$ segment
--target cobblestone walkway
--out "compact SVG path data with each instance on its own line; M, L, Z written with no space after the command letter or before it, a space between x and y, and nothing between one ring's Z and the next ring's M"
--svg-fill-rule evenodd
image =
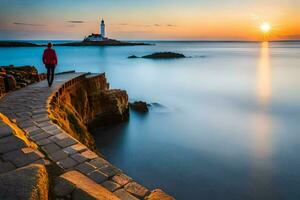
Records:
M63 88L71 86L75 79L81 76L85 76L85 73L68 73L57 75L54 84L50 89L45 81L43 81L11 93L0 99L0 112L8 118L24 131L27 138L35 143L39 147L40 151L28 147L23 141L13 134L13 131L6 125L0 121L0 173L8 171L36 162L45 162L49 159L63 169L67 171L75 170L80 172L91 179L95 182L112 192L121 199L142 199L150 192L146 188L134 181L104 159L100 157L61 129L57 126L49 119L47 110L49 97Z

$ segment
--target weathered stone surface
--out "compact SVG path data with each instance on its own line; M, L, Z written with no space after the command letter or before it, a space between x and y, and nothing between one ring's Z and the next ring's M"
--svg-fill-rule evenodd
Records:
M101 172L97 170L96 171L92 171L92 172L88 174L89 179L90 178L94 181L98 183L102 183L103 181L107 180L108 177L104 174Z
M106 181L101 184L101 185L110 191L113 192L121 187L120 185L112 181Z
M145 198L145 200L174 200L176 199L171 196L167 194L163 191L160 189L156 189L152 191L151 191L150 195Z
M76 144L77 142L76 140L70 137L65 138L60 140L57 140L56 142L59 146L63 148Z
M119 199L119 198L109 191L100 185L96 183L82 174L76 171L70 171L60 176L63 179L75 185L75 190L73 193L73 199L90 199L109 200L115 200Z
M93 159L92 159L89 163L94 166L98 168L101 168L109 164L109 162L102 158L98 157Z
M119 173L121 173L121 170L120 170L112 165L111 164L107 164L109 165L106 165L100 168L99 170L103 173L107 175L109 177L111 177Z
M4 162L0 161L0 174L3 173L13 170L16 168L14 165L9 162Z
M60 197L64 197L72 193L74 190L76 186L72 183L64 179L65 178L58 177L55 182L55 187L54 185L53 192L54 192L56 196Z
M137 200L139 199L135 197L123 189L120 189L116 191L112 194L114 194L118 197L123 200Z
M22 168L0 175L0 199L7 200L48 200L48 176L45 167L42 165L29 165L29 166Z
M88 174L95 170L96 170L96 168L90 164L86 162L84 163L82 163L75 167L75 169L81 172L82 173L87 175Z
M124 189L135 196L139 197L137 198L141 198L143 197L149 192L148 189L147 189L143 186L133 181L131 182L126 185L125 185Z
M68 157L68 154L61 150L57 150L59 151L56 151L52 153L48 154L49 158L53 161L58 162L56 161L62 160Z
M93 159L98 157L97 154L96 154L93 152L89 150L87 150L83 152L80 154L88 159Z
M72 158L78 162L79 163L86 162L84 161L89 160L87 158L83 156L79 153L74 153L76 154L71 155L71 159Z
M82 152L87 149L87 147L79 143L74 145L73 145L69 147L64 148L63 150L69 154L73 154L78 152L78 153Z
M64 159L57 162L57 163L60 167L64 169L68 169L73 167L77 165L78 163L73 159L69 157L68 157Z
M2 154L7 152L22 148L22 147L26 147L26 145L24 141L19 138L15 136L10 136L2 138L0 140L0 153L2 153Z
M122 186L126 185L128 183L133 179L124 174L118 174L114 176L113 175L112 180Z
M60 150L60 148L57 144L53 143L50 143L42 147L43 151L44 151L48 154L49 154L56 151Z
M43 157L42 156L40 153L29 148L22 148L24 149L20 149L10 152L9 152L3 155L3 159L12 163L16 166L18 167L22 167L26 165L30 164L35 161Z

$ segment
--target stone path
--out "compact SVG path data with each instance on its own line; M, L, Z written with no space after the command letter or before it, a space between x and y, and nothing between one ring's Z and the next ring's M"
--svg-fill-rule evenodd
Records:
M85 75L85 73L64 73L66 74L57 75L54 84L50 89L45 81L40 82L14 92L8 94L0 100L0 112L25 132L26 137L37 145L39 150L28 147L23 140L19 139L7 125L0 121L0 173L6 172L32 163L46 163L47 159L53 162L66 171L76 171L81 173L101 186L105 188L121 199L135 200L136 199L143 199L150 193L148 189L139 184L126 175L119 169L112 165L107 161L91 151L85 146L65 132L51 121L48 116L48 106L49 98L53 95L58 95L62 93L64 89L71 87Z

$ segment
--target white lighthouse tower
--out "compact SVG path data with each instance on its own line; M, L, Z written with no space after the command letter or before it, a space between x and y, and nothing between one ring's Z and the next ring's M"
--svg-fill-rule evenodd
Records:
M102 37L105 38L105 24L103 19L102 18L100 28L100 32Z
M102 18L100 25L100 30L99 34L93 33L87 37L85 37L84 41L87 42L97 42L106 41L110 39L106 38L105 33L105 24L103 19Z

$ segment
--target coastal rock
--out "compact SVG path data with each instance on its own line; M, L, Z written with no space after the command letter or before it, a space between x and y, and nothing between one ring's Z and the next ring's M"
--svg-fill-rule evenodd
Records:
M17 67L10 65L12 66L0 66L0 96L1 96L5 93L24 87L28 85L42 80L46 78L46 74L38 74L38 72L35 67L31 66L21 66Z
M180 58L186 58L186 56L182 54L178 53L168 52L157 52L159 53L155 53L148 55L144 56L141 58L156 59L165 59Z
M138 112L145 113L147 113L149 111L148 108L147 103L142 101L136 101L134 102L129 104L130 108Z
M142 43L130 42L126 42L110 39L106 39L108 40L100 41L85 41L77 42L67 43L57 44L54 46L135 46L144 45L148 45L150 44Z
M69 89L60 95L59 99L53 98L50 104L51 118L62 128L71 135L93 150L95 150L95 143L93 138L87 128L103 126L111 124L118 123L128 120L129 115L128 108L128 96L126 92L127 91L114 89L115 90L110 90L106 79L105 74L93 74L84 76L77 82L75 86Z
M134 55L132 55L127 58L131 59L140 58Z
M156 189L152 191L151 191L150 195L145 198L145 200L176 200L173 197L167 194L163 191L160 189Z
M0 199L19 200L19 199L30 200L48 200L48 175L45 166L41 165L34 164L0 175Z

